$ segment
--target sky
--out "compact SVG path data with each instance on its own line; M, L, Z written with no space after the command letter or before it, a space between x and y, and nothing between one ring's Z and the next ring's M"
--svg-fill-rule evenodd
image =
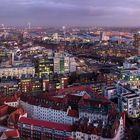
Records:
M31 25L44 26L64 26L62 25L69 26L139 26L140 24L140 0L0 0L0 24L11 25L27 25L28 22L31 22Z

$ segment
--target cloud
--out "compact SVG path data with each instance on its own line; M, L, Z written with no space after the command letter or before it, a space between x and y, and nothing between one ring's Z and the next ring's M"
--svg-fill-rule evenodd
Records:
M70 25L79 25L84 26L93 25L122 26L131 26L140 25L140 19L138 18L140 14L140 0L1 0L0 9L0 21L2 21L6 23L7 24L24 24L28 22L29 20L33 23L31 24L40 25L61 25L65 24Z

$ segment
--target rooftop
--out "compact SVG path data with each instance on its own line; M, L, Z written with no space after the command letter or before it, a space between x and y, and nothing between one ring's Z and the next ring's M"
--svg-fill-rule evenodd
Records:
M87 118L82 118L78 121L75 122L73 126L73 131L81 132L89 134L92 134L104 137L105 138L113 138L115 135L115 131L118 131L119 124L120 126L119 120L121 116L122 115L116 112L114 110L111 114L111 115L108 120L108 123L106 123L102 120L91 121Z
M65 131L69 132L72 131L72 126L70 125L58 123L46 121L32 119L30 118L21 117L19 120L19 123L26 124L30 125L37 126L45 128L54 129L61 131Z
M92 107L98 106L97 107L101 106L102 107L107 106L109 105L109 101L104 97L93 92L93 90L91 88L83 86L81 86L79 87L67 88L63 90L63 89L58 91L53 94L50 95L50 96L46 94L44 96L43 94L36 97L28 94L22 94L21 97L21 101L28 102L28 103L33 105L40 106L53 109L67 111L68 107L71 106L72 108L72 110L78 110L78 106L83 106L88 105Z

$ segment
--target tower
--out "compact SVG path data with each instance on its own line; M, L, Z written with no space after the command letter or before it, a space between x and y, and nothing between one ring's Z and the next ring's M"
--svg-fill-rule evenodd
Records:
M64 45L66 45L66 27L64 26L61 28L63 29L64 41Z
M8 37L7 36L7 32L5 28L5 25L4 24L0 25L2 26L4 38Z
M103 41L104 37L104 32L102 31L101 30L100 35L99 41Z
M32 23L28 22L28 30L32 29L31 28L31 24Z

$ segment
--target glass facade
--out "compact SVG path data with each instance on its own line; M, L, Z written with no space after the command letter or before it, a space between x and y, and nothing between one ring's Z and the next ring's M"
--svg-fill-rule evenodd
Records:
M64 59L61 59L60 62L60 73L63 74L64 72Z

